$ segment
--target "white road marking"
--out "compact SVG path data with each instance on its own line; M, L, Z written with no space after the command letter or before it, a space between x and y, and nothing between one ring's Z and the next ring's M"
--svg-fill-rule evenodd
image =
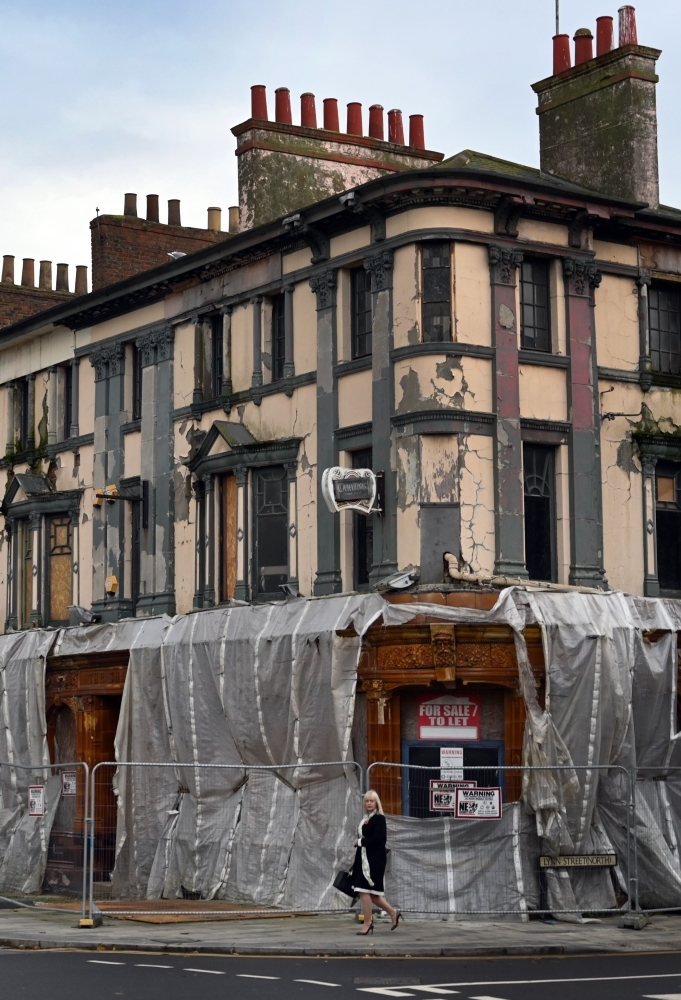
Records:
M441 995L454 994L458 992L458 991L447 989L437 986L420 985L409 987L412 989L419 991Z
M560 983L583 982L603 982L633 980L645 980L657 978L676 978L681 979L681 971L676 973L635 975L602 977L561 978L543 979L519 980L487 981L464 982L435 984L439 986L468 987L498 985L504 986L509 985L545 984ZM419 987L407 987L416 989Z
M332 987L337 987L342 984L331 983L322 981L311 980L307 979L296 979L295 982L306 983L310 984L327 986Z
M118 966L125 965L125 962L112 961L100 960L87 960L88 964L95 964L114 965Z
M136 963L135 967L147 968L166 969L173 969L173 966L152 964Z
M220 975L224 975L227 973L220 971L203 969L191 968L184 968L183 971L199 973L213 974Z
M237 974L237 977L244 978L252 978L270 980L278 980L280 977L250 974Z
M477 997L471 997L470 1000L502 1000L502 998L493 997L487 996L479 996Z
M390 997L414 997L413 993L404 992L394 987L360 987L358 991L369 992Z
M673 994L651 995L646 995L648 1000L681 1000L681 993L675 993Z

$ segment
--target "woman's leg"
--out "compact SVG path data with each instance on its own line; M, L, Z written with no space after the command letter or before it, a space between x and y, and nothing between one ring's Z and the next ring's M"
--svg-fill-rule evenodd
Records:
M364 916L364 927L368 928L372 921L373 902L371 894L367 893L360 893L360 898Z
M397 911L387 901L384 896L375 896L374 901L376 905L388 913L391 918L391 920L394 924L397 915Z

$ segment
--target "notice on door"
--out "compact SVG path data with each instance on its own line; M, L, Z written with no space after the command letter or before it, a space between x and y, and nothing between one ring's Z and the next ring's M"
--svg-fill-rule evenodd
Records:
M456 792L455 814L457 819L474 819L497 820L502 818L501 793L501 787L477 788L463 788L459 787Z
M480 739L480 697L475 695L452 695L446 694L438 696L422 696L418 703L418 736L420 740L437 740L476 741Z
M444 780L462 780L464 776L463 773L463 747L440 747L440 777Z
M62 774L62 796L76 796L77 792L77 772L65 771Z
M29 786L29 816L42 817L45 813L45 806L44 785L38 786Z

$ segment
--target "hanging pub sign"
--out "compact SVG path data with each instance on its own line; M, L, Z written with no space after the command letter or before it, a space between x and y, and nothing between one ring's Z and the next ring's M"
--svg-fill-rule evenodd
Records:
M458 788L473 788L477 787L477 782L473 781L452 781L436 780L430 779L430 811L434 812L441 811L445 811L454 812L456 803L456 792Z
M460 787L456 790L455 809L455 815L457 819L471 819L498 820L502 818L501 787L471 788Z
M45 813L45 809L44 786L42 785L29 786L29 816L36 817L42 817Z
M324 470L322 477L322 494L329 510L334 513L344 510L353 510L363 514L368 515L376 510L375 504L377 492L376 476L371 469L352 469L336 467Z
M418 739L423 740L441 740L476 741L480 739L480 697L476 695L455 695L446 694L438 696L428 695L421 696L418 701Z

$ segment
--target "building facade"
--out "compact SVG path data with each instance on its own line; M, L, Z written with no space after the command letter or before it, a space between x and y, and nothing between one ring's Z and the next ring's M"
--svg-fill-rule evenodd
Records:
M405 596L486 607L495 601L494 577L681 597L681 211L658 204L655 50L639 45L627 18L618 45L601 17L594 57L590 32L577 33L574 67L567 36L556 36L554 74L537 85L541 146L540 171L467 150L447 159L425 148L421 118L414 116L407 146L399 112L389 112L389 139L383 138L383 110L372 106L369 137L361 135L361 107L349 105L347 132L340 132L336 102L325 102L324 129L317 128L313 97L304 94L301 126L292 125L288 92L277 91L276 121L268 121L264 88L254 88L253 117L236 128L241 211L229 234L216 227L179 233L150 219L159 255L184 238L176 259L65 301L0 331L0 480L4 534L0 581L6 630L68 625L74 604L112 622L133 616L188 613L232 601L264 601L383 589L399 574L412 574ZM487 699L480 738L507 748L507 762L519 761L523 716L511 632L492 635L422 623L396 636L370 635L360 673L367 704L357 712L368 759L402 759L420 692L469 686ZM110 735L127 659L119 652L96 662L52 663L47 699L55 711L70 697ZM381 489L380 514L330 513L321 497L321 472L335 465L375 470ZM105 223L92 227L99 275L122 274L120 260L143 225Z

